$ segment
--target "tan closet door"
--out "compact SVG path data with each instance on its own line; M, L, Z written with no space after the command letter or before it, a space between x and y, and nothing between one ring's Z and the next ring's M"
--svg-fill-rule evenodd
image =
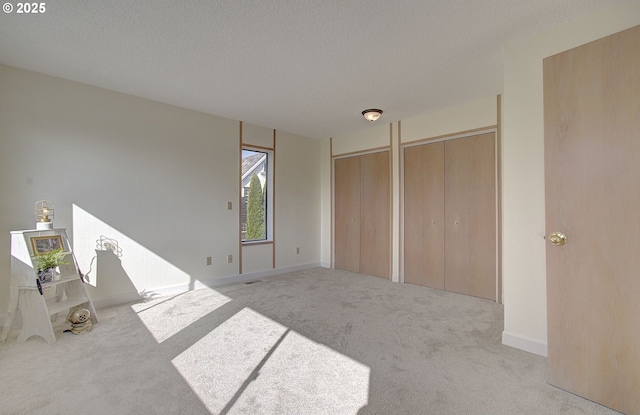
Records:
M627 414L640 414L640 215L640 25L633 28L548 58L544 60L545 186L546 193L548 346L549 380L552 384ZM567 237L566 245L552 245L551 241L562 243L560 235L549 236L558 231Z
M334 233L335 243L335 268L356 272L360 272L360 197L360 157L335 159L335 229Z
M447 141L445 147L445 289L451 291L489 299L496 301L496 212L495 135L494 132Z
M437 288L444 290L444 142L428 144L404 148L404 282Z
M361 273L380 277L389 278L390 272L390 181L389 152L385 151L361 156L361 236L360 269Z

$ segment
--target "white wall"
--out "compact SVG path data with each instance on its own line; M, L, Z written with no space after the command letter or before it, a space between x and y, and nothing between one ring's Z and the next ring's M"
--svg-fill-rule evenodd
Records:
M321 227L320 234L321 238L320 242L321 258L321 262L322 266L327 268L331 267L331 237L332 233L331 229L332 221L332 207L331 203L332 199L331 192L332 192L331 183L331 152L329 139L321 141L321 156L320 160L321 166L320 186L321 190Z
M280 268L309 263L318 263L320 256L320 244L321 194L320 190L321 150L321 141L313 139L303 139L293 134L277 132L276 161L276 267ZM300 247L299 254L295 249Z
M386 147L390 146L390 124L380 120L373 126L367 126L368 128L349 134L338 136L332 138L332 156L350 153L364 151L375 148Z
M7 309L10 279L9 258L9 230L34 228L33 202L42 199L54 200L56 209L55 226L67 228L83 271L89 273L95 288L91 288L92 298L100 305L138 297L138 292L148 293L167 287L177 286L185 290L203 281L210 283L232 281L238 274L239 122L6 66L0 65L0 233L6 236L0 239L0 316ZM278 143L277 192L276 238L284 251L277 251L277 262L289 267L320 263L319 240L319 141L283 133ZM96 248L101 237L117 240L121 256ZM304 222L305 233L292 228L282 215L298 223ZM301 247L301 255L290 252L293 245ZM234 255L234 263L226 264L228 254ZM212 256L212 266L205 265L207 256ZM227 202L233 202L233 210L227 210ZM251 133L260 129L252 126L247 129ZM304 172L298 170L305 159Z
M631 1L532 37L515 42L506 47L504 77L502 153L503 202L503 272L505 319L503 343L546 356L547 335L545 250L544 179L544 153L542 62L544 58L636 25L640 24L640 1Z
M404 143L429 138L496 125L497 121L497 115L496 111L497 105L496 96L489 96L483 98L468 102L462 104L452 108L446 108L436 112L422 115L411 119L403 120L401 124L402 142Z

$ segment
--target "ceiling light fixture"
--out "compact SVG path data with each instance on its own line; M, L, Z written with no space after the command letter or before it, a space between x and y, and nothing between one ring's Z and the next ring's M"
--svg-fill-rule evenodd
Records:
M371 122L378 120L383 112L382 110L378 109L369 109L362 111L362 115L363 115L365 119Z

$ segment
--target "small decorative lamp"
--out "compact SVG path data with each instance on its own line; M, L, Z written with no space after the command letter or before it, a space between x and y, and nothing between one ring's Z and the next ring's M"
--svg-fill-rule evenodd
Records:
M42 200L35 203L36 230L48 230L53 229L54 207L53 201Z
M363 115L365 119L371 122L375 121L380 118L381 114L382 115L383 111L379 109L369 109L362 111L362 115Z

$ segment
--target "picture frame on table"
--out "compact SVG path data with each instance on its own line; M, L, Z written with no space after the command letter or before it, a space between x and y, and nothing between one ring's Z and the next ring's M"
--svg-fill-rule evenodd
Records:
M64 249L63 243L61 235L52 235L48 236L37 236L31 237L31 242L33 250L34 255L42 254L53 251L59 249Z

